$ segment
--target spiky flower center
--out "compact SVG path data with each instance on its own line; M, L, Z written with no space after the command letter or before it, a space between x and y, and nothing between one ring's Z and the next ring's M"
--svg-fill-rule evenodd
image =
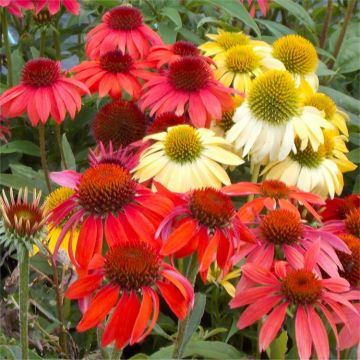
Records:
M200 53L196 46L193 44L187 41L176 41L172 46L172 50L174 53L174 54L182 56L198 56Z
M110 51L104 54L100 57L100 65L102 69L112 73L125 73L129 71L133 63L133 61L130 55L128 54L123 54L121 51L117 50L113 50L115 51Z
M219 123L219 125L225 132L229 130L234 124L233 118L234 112L235 111L226 111L228 112L223 112L221 120Z
M193 191L190 197L189 203L189 207L192 214L200 223L212 229L218 227L223 227L228 226L235 213L235 208L229 196L215 189L207 187L203 189Z
M237 73L250 73L258 67L259 67L261 58L256 54L251 46L244 46L238 45L231 48L226 52L225 58L226 66L230 71Z
M265 238L267 242L275 244L283 245L288 244L288 245L296 243L299 241L302 235L302 228L300 218L295 214L291 211L284 209L277 209L270 212L264 216L260 225L260 230L262 234Z
M191 92L199 90L205 87L208 83L213 77L212 71L210 67L201 57L186 56L171 63L169 67L168 77L171 84L177 89Z
M347 215L348 214L353 210L354 210L359 207L360 207L360 199L359 195L354 194L352 195L346 196L346 197L342 199L344 200L342 204L339 204L339 206L337 210L338 215L340 219L345 219Z
M116 7L111 10L107 19L107 22L110 27L115 30L130 30L135 29L142 25L143 25L143 17L140 11L136 8L129 6L120 6Z
M289 301L296 305L301 304L301 305L312 304L316 302L320 298L322 289L321 283L312 272L302 269L294 270L289 272L282 282L282 289L283 293Z
M125 147L133 142L141 139L145 136L146 124L146 120L145 116L133 102L123 101L118 100L108 104L101 108L92 124L93 133L97 142L101 142L107 146L111 141L114 147L117 148L121 146Z
M119 165L105 163L103 164L99 164L86 170L83 174L78 187L78 196L81 206L85 208L87 211L103 215L103 214L111 212L120 212L124 206L133 200L136 189L136 184L127 170Z
M344 271L340 271L340 275L349 281L350 284L356 286L359 284L360 280L360 239L350 234L340 234L339 236L346 244L351 252L351 255L337 250L337 254L342 265L343 265Z
M349 212L346 216L345 221L345 225L348 231L353 235L357 237L360 237L360 207Z
M292 160L297 162L302 166L310 168L318 168L324 159L326 154L325 147L322 145L319 146L318 151L315 152L310 144L303 150L300 150L300 142L297 138L295 141L295 145L297 149L297 153L296 154L292 152L288 155Z
M288 72L281 70L271 70L257 77L254 81L248 95L248 102L251 113L255 115L259 119L274 125L282 125L288 122L293 117L299 115L300 101L298 91L294 80Z
M251 42L248 36L241 32L234 33L230 32L223 32L217 36L216 42L225 50L227 50L237 45L247 45Z
M266 180L262 182L261 187L260 186L261 195L265 197L269 197L277 200L280 199L285 199L288 197L289 193L289 189L285 183L281 181L277 180Z
M161 132L165 131L170 127L178 125L188 124L189 122L185 116L184 115L180 116L178 116L173 113L169 112L166 112L161 114L156 117L147 131L148 134L152 134Z
M104 264L105 275L111 283L118 285L122 289L130 291L133 290L137 291L143 287L153 286L160 276L161 259L159 256L157 251L148 243L140 241L132 242L127 241L125 242L121 242L114 247L110 248L105 258L105 266Z
M194 128L189 125L178 125L178 126L171 128L168 132L165 139L164 145L164 149L166 154L169 158L175 162L182 164L191 162L198 158L202 151L203 147L199 134Z
M57 62L50 59L44 58L40 58L28 61L25 65L22 72L22 83L31 87L38 88L52 85L59 79L60 75L60 64Z
M316 51L314 47L311 42L304 38L298 35L288 35L279 39L273 43L273 56L283 62L286 68L289 72L297 74L304 75L315 72L317 65L318 60Z
M312 106L316 108L321 111L324 111L326 120L327 119L331 119L335 114L337 110L337 108L335 102L328 96L322 93L315 93L308 96L305 100L304 105L307 106Z

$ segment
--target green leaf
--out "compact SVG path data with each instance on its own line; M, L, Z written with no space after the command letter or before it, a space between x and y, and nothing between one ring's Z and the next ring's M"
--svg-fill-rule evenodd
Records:
M273 2L277 4L283 8L296 17L299 21L313 30L315 28L315 24L314 22L306 10L299 4L291 0L273 0Z
M62 144L65 160L66 164L68 169L75 170L76 170L76 165L75 158L70 145L67 139L66 134L63 134L62 139Z
M338 106L356 114L360 114L360 101L339 91L333 89L329 87L324 86L320 86L319 91L324 93L331 97L336 103Z
M239 0L207 0L212 4L220 8L232 16L238 19L255 31L258 37L262 37L260 31L254 19L250 15L246 8L241 4Z
M22 56L21 52L19 48L18 48L12 52L11 56L13 67L13 80L14 84L18 84L19 82L23 67L25 63Z
M184 337L179 349L180 358L188 342L193 334L197 329L201 321L202 317L204 313L206 302L206 295L201 293L196 293L195 302L194 307L189 316L189 319L185 329Z
M360 41L360 37L353 37L348 39L343 43L336 63L335 64L336 68L338 68L340 73L344 74L356 71L360 69L360 60L359 62L360 54L360 46L359 48Z
M179 30L182 26L182 21L179 13L176 9L168 7L165 7L161 12L164 16L168 17L176 26L175 30Z
M264 25L274 36L278 37L282 37L282 36L295 33L293 30L277 22L271 21L270 20L256 19L256 21L260 24Z
M360 194L360 174L358 175L357 175L353 189L352 193L355 194Z
M360 162L360 148L357 148L357 149L350 151L347 155L348 159L353 162L359 164Z
M349 141L353 144L357 145L356 146L360 147L360 133L351 133L349 137Z
M319 60L318 64L318 68L317 68L316 72L318 76L332 76L336 74L336 72L332 70L327 68L326 64Z
M166 22L161 22L158 27L158 32L162 39L165 43L170 44L174 43L176 41L177 33L178 32L174 31L173 27L169 26Z
M214 18L210 16L209 17L205 17L200 20L197 25L197 29L206 24L215 24L219 26L223 29L227 29L231 31L237 31L236 28L225 22Z
M25 140L15 140L1 146L0 147L0 154L6 154L19 152L24 154L31 155L39 157L40 155L40 151L39 147L35 144L29 141Z
M277 359L281 360L285 359L285 355L287 351L287 346L288 336L286 331L282 331L282 332L271 344L268 355L270 359Z
M199 45L205 41L199 36L193 32L190 31L184 28L181 28L179 31L180 34L187 40L195 44L195 45Z

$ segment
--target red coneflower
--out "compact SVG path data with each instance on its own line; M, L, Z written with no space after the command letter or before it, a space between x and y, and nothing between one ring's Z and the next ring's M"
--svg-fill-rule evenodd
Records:
M178 116L188 112L191 122L197 127L205 127L210 125L210 121L212 117L219 120L221 119L223 111L227 111L233 108L233 101L230 95L235 90L225 87L214 79L213 72L208 63L200 57L190 56L185 56L171 63L168 69L159 74L154 74L154 79L147 82L144 86L145 92L140 101L140 106L143 111L148 107L150 110L150 116L157 115L167 112L174 112Z
M74 189L74 194L51 212L50 220L56 227L67 215L72 213L71 217L67 220L60 235L54 252L55 256L62 241L67 232L78 226L80 230L75 256L72 255L72 250L71 240L69 244L69 254L74 264L80 269L85 269L93 255L101 252L103 235L108 239L108 245L111 246L112 234L128 235L131 239L131 234L150 239L154 234L158 225L172 207L171 201L162 195L154 193L150 190L138 184L132 177L127 168L115 163L108 163L104 162L87 169L84 173L80 174L70 170L53 173L49 174L52 180L62 186Z
M178 116L173 113L169 112L165 113L163 113L155 118L147 130L147 134L153 134L162 132L167 131L168 128L173 126L189 124L189 121L184 115Z
M92 93L99 92L99 97L103 97L109 94L114 99L120 98L124 89L134 100L140 96L141 84L138 79L147 80L152 79L156 74L144 70L149 64L141 61L134 61L130 55L118 50L114 50L103 53L98 59L84 61L72 69L75 74L74 78L83 82L87 85Z
M124 5L116 7L105 13L102 19L102 23L91 30L86 37L86 54L91 58L96 58L108 51L118 49L124 53L128 53L134 58L144 58L148 53L151 45L158 45L163 43L158 34L149 27L143 23L143 17L141 12L137 8L130 6Z
M243 307L249 305L241 315L237 324L239 329L243 329L258 321L272 310L262 325L259 335L259 348L262 352L271 344L284 322L287 310L290 306L296 311L295 318L295 329L296 343L300 359L311 359L313 345L319 359L329 359L329 348L328 335L323 322L316 310L320 311L324 315L334 332L337 346L339 342L334 316L330 312L328 307L341 317L343 322L347 322L345 314L341 307L346 306L356 316L358 311L343 295L350 290L349 284L345 279L338 277L326 279L322 279L313 271L320 249L319 243L314 243L305 254L303 262L300 267L293 268L284 261L275 262L274 272L255 263L246 264L242 268L243 275L247 277L253 281L254 286L236 295L230 303L231 308Z
M0 7L4 7L5 8L13 15L21 18L23 17L22 10L24 9L28 10L33 9L34 5L33 1L31 0L0 0Z
M287 186L284 182L276 180L266 180L261 183L241 182L224 187L222 191L232 196L237 196L258 195L260 196L253 200L249 201L239 209L239 216L244 221L253 221L261 212L265 208L272 211L278 207L291 210L299 214L299 211L294 204L302 204L318 221L322 220L320 216L313 207L312 204L319 205L323 205L326 203L320 197L312 193L303 191L294 186Z
M171 193L159 184L156 185L159 191L168 195L176 206L162 222L157 230L156 235L161 237L163 241L163 245L161 251L162 255L170 255L175 254L176 257L185 257L197 251L199 266L199 270L204 281L207 276L208 270L212 262L216 260L217 264L223 271L225 275L233 264L231 259L236 249L244 242L253 242L253 237L249 231L241 222L236 215L236 210L229 196L225 194L220 190L208 187L183 194Z
M75 15L79 15L80 10L80 6L77 0L35 0L37 1L33 1L35 6L35 13L37 14L41 11L47 6L50 14L53 15L59 12L60 8L60 5L63 5L66 9L69 12Z
M0 105L3 117L15 117L20 115L26 111L32 126L36 126L40 120L44 124L51 115L59 125L64 119L67 112L69 113L72 119L74 119L76 112L81 109L81 96L84 92L90 95L89 89L81 82L73 78L68 78L61 73L60 62L45 58L38 58L27 62L23 68L21 80L20 84L9 89L0 96Z
M321 214L324 221L334 220L337 219L342 220L340 219L345 219L346 216L350 211L360 207L360 195L356 194L352 194L343 198L339 198L329 199L326 200L326 205L325 209Z
M315 229L301 222L300 216L292 210L284 209L280 208L272 211L260 218L257 228L251 229L258 240L256 244L246 244L239 250L235 256L235 261L239 261L245 257L247 262L256 263L268 269L272 266L274 259L281 260L285 258L290 265L295 268L299 267L307 249L309 249L315 241L320 240L320 252L317 261L316 270L320 273L318 266L331 276L339 276L338 269L343 270L341 263L336 253L336 250L350 254L349 249L343 241L333 234L322 229Z
M111 239L106 239L111 245L105 256L96 255L90 263L92 273L80 278L71 285L66 292L66 296L71 299L81 299L97 292L77 327L78 332L85 331L96 326L103 321L114 307L112 314L105 327L101 342L102 347L115 341L115 347L121 349L128 344L132 345L143 340L155 326L159 312L159 292L175 315L181 320L185 318L193 304L194 298L193 289L187 279L180 274L176 269L164 262L159 250L159 244L155 242L151 245L146 239L134 239L130 240L119 233L109 233Z
M107 146L111 142L116 149L120 146L125 147L130 144L141 139L145 136L146 126L146 116L142 113L134 102L122 101L115 101L102 107L98 112L92 124L93 134L96 142L101 142Z

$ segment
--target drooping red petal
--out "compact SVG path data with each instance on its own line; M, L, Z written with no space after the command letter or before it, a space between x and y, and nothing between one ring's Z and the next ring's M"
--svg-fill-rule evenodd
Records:
M67 290L65 294L65 296L69 299L79 299L84 297L90 294L95 290L99 288L103 275L101 274L94 274L92 275L88 275L81 278L72 283Z
M111 213L110 212L107 216L104 226L105 233L105 237L107 244L111 247L115 246L118 243L122 241L126 241L128 240L128 236L125 231L121 223L117 217L116 217Z
M202 272L207 271L215 257L216 253L219 243L221 235L220 236L220 231L217 229L211 240L209 242L207 246L200 262L200 264L199 271Z

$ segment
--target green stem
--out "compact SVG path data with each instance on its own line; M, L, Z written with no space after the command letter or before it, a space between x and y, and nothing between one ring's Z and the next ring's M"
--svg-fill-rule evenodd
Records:
M178 333L174 343L174 347L173 356L171 356L175 359L181 359L183 350L183 341L190 314L188 314L188 315L184 320L180 321L179 320L178 329ZM198 272L198 268L197 257L195 253L192 257L188 266L187 273L187 278L191 284L193 286L194 286L196 278Z
M103 333L103 328L101 328L100 325L97 329L97 338L98 346L100 349L101 355L103 360L109 360L109 354L106 349L101 346L101 341Z
M40 41L39 56L42 57L45 55L46 41L46 30L42 30L41 32Z
M60 34L58 30L54 30L53 32L54 46L56 54L56 59L60 61L61 59L61 53L60 38Z
M123 351L115 348L117 347L114 347L111 355L111 360L120 360L121 358L122 352Z
M11 48L9 40L8 31L8 23L7 19L6 10L5 8L2 8L1 14L2 30L4 40L4 44L7 62L7 68L8 72L7 77L7 82L9 87L13 86L13 71L11 55Z
M49 192L51 192L51 186L49 176L48 166L46 157L45 140L45 127L43 123L39 122L38 128L39 136L39 142L40 152L41 162L44 173L45 181Z
M254 165L251 175L251 182L256 183L258 182L258 180L260 172L261 165L259 164L255 164L257 165ZM248 201L249 201L253 200L254 196L255 195L249 195L248 197Z
M322 48L324 49L331 21L333 9L333 0L328 0L326 15L320 38L320 48Z
M29 251L25 249L23 258L19 262L20 273L19 290L19 307L20 329L20 340L21 348L22 360L26 360L29 358L28 353L28 314L29 292Z
M67 169L67 165L63 148L61 138L61 125L57 124L55 126L55 131L57 143L60 151L60 154L61 160L65 169Z

